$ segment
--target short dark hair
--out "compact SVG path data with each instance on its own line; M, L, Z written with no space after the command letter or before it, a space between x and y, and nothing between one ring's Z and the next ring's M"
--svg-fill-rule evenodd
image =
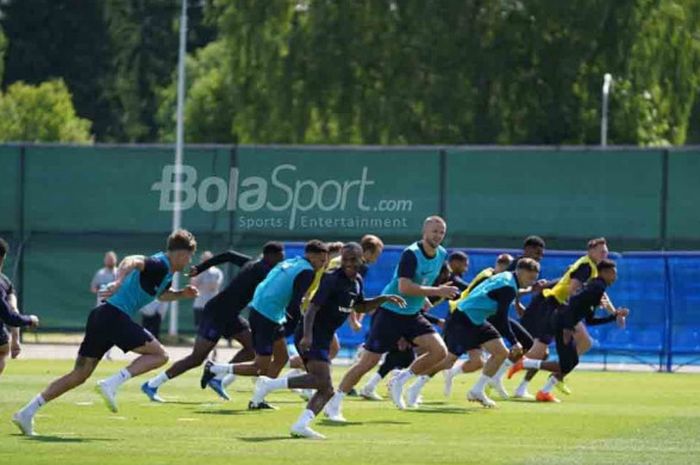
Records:
M532 236L529 236L525 239L523 244L523 248L530 247L540 247L545 248L545 243L544 239L539 236L534 235L530 235Z
M9 246L7 242L2 238L0 238L0 258L4 258L7 254L9 251Z
M603 271L603 270L616 268L616 264L613 260L607 259L603 259L602 261L598 263L597 267L598 271Z
M348 242L350 243L346 243L341 247L342 252L349 251L351 251L361 256L363 252L361 245L356 242Z
M456 261L464 261L464 262L468 261L468 256L465 252L459 251L454 251L449 255L448 260L449 262Z
M270 241L265 243L263 247L262 252L264 256L279 254L284 252L284 247L282 243L275 241Z
M540 267L539 263L535 260L530 258L522 258L517 262L516 270L520 270L522 269L528 271L533 271L540 272Z
M305 245L305 253L328 253L328 246L323 242L319 240L315 239L308 241Z
M167 250L170 251L186 250L191 252L195 251L197 247L197 243L194 235L190 232L184 229L179 229L172 232L167 241Z
M607 240L603 237L598 237L600 238L596 238L589 240L587 246L589 250L601 245L607 245Z

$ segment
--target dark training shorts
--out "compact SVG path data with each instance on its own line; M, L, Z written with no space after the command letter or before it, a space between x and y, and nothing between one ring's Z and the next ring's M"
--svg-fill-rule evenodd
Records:
M251 328L254 350L257 355L268 356L273 354L273 346L276 341L285 337L283 325L274 322L261 314L250 306L249 321Z
M444 336L446 345L450 353L460 356L470 350L479 348L480 346L488 341L501 338L500 334L491 323L487 322L481 325L475 324L463 311L455 311L446 325Z
M112 347L116 345L125 353L142 346L154 339L151 334L122 311L108 303L104 303L91 311L86 324L84 338L79 349L79 356L100 359Z
M520 321L523 326L530 334L532 338L537 339L548 346L554 339L554 328L552 322L558 303L554 297L549 297L545 298L540 294L532 299Z
M420 312L412 315L407 315L401 314L379 307L375 312L367 341L364 346L368 351L381 354L389 351L396 346L401 337L411 342L418 337L427 334L431 334L436 332L433 326Z
M250 325L248 321L239 314L232 314L226 317L225 322L219 317L205 313L202 316L197 333L199 337L215 343L221 338L230 339L234 336L242 332L250 329Z

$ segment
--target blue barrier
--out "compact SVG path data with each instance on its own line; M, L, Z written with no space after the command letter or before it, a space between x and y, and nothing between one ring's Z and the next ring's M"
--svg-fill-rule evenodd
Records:
M692 361L695 355L700 359L700 252L631 252L622 254L612 253L610 257L618 263L618 280L609 290L608 295L617 306L626 306L632 310L624 331L613 324L588 328L594 342L593 352L626 354L641 361L658 359L659 370L672 371L674 355L686 355L685 359ZM377 263L371 266L365 281L366 295L371 296L379 294L390 279L404 246L387 246ZM570 264L581 256L583 252L563 251L548 251L542 262L542 278L553 279L562 275ZM471 264L465 279L470 280L482 269L493 265L498 254L507 252L517 256L518 250L471 249L459 248L469 254ZM362 332L353 332L346 323L339 331L338 335L344 348L362 344L370 319L364 319ZM288 257L303 254L303 243L290 243L285 246ZM444 317L448 307L444 304L435 308L430 312Z

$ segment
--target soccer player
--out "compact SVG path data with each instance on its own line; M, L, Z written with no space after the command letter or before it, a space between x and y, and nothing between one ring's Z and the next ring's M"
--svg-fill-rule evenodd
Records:
M381 239L375 235L367 234L362 237L360 243L362 250L362 259L363 263L359 270L360 275L364 279L369 269L369 265L376 263L383 251L384 245ZM305 313L320 283L320 278L324 273L317 273L315 279L305 297L302 306L302 313ZM290 358L290 366L293 370L287 373L287 376L302 373L304 368L303 359L298 355ZM359 314L355 312L351 312L348 319L351 327L356 332L362 330L362 320L364 313ZM341 255L329 259L328 265L324 268L324 272L336 270L341 266ZM336 334L331 344L330 354L331 361L335 358L340 349L340 343Z
M606 288L613 284L617 277L616 265L612 260L604 259L597 263L597 276L588 281L579 288L578 292L571 296L568 303L560 306L550 321L551 331L555 336L558 361L543 361L524 357L513 366L512 373L525 369L545 370L553 373L540 393L550 394L556 384L563 381L565 376L575 368L579 361L579 352L576 346L575 333L583 321L592 326L606 323L617 320L619 326L624 326L626 317L630 314L627 308L617 308L612 315L602 318L595 318L595 309L603 303L606 293Z
M363 313L374 309L380 305L390 302L400 307L405 306L405 301L399 296L385 295L370 299L365 299L363 289L363 281L359 270L364 266L361 246L356 243L350 243L343 246L341 254L341 266L324 274L322 281L304 316L303 323L298 326L295 332L295 342L306 366L307 374L277 379L273 379L262 376L258 379L252 401L259 404L270 391L281 389L316 389L305 410L291 429L292 435L314 439L324 439L324 436L312 430L309 425L333 395L331 372L330 348L335 332L345 321L352 311Z
M205 364L201 380L202 389L212 379L218 375L251 376L270 375L277 376L278 373L271 373L270 368L275 358L278 366L284 366L288 358L284 332L284 325L288 315L297 313L302 300L313 280L315 271L322 268L327 262L328 252L327 246L319 240L313 240L306 243L304 257L297 257L280 262L271 270L265 279L257 286L252 300L249 304L249 320L251 327L255 359L251 362L232 364L216 364L209 361ZM255 403L251 401L248 408L252 410L274 408L265 402Z
M0 238L0 375L4 370L7 356L10 355L13 359L20 355L21 350L19 328L22 327L37 327L39 323L38 317L34 315L25 316L20 314L17 308L17 298L12 284L9 278L2 273L4 262L9 250L9 245L4 239ZM3 323L11 327L11 334L9 338Z
M382 400L381 396L376 392L377 385L392 371L408 368L414 360L416 355L412 346L404 340L401 341L386 354L383 362L377 371L373 374L365 385L360 391L360 395L367 400ZM467 254L459 250L450 254L433 286L438 286L448 283L457 287L460 292L465 291L468 285L461 276L468 271L469 259ZM425 318L432 324L444 329L445 320L427 313L428 309L441 303L446 299L432 296L427 299L428 303L422 310ZM409 393L413 389L420 393L420 377L409 389ZM418 393L414 399L418 401Z
M117 344L124 352L132 351L140 355L134 361L114 375L97 383L97 390L111 411L117 412L116 394L119 387L129 379L167 364L168 356L162 345L132 319L142 307L157 298L164 301L169 301L193 298L197 295L196 289L190 286L178 291L170 288L172 278L175 272L181 272L188 266L196 249L196 240L190 232L180 229L168 236L166 253L161 252L149 257L138 255L127 257L119 265L117 281L108 286L112 294L105 303L95 308L89 315L84 335L73 370L69 373L53 382L13 416L13 421L25 435L33 435L33 417L43 405L85 382L91 375L108 349Z
M408 303L404 308L392 302L385 303L376 310L364 352L359 359L344 376L337 391L325 407L325 413L333 421L345 421L341 413L342 400L358 381L379 362L381 355L389 350L402 338L418 347L423 353L408 368L394 377L391 391L394 402L400 408L404 407L402 392L404 384L414 376L423 374L446 356L445 345L432 326L420 312L426 297L435 296L451 299L458 294L458 289L452 285L431 286L438 275L447 255L446 251L441 245L446 233L446 222L438 216L431 216L424 221L422 239L406 248L402 255L393 277L383 291L384 295L399 295Z
M481 356L473 352L477 349L482 348L491 353L477 382L468 393L468 400L479 402L486 407L493 407L497 404L486 395L485 389L508 356L518 358L522 353L522 347L511 327L508 312L520 289L527 288L535 283L540 270L539 263L529 258L523 258L519 260L515 273L507 271L492 276L474 289L464 300L460 300L455 311L450 317L445 330L445 339L449 353L441 365L435 368L434 373L445 367L451 367L463 353L469 352L471 360L475 360ZM510 353L503 344L502 336L509 340L511 346ZM496 324L488 322L490 316Z
M531 359L545 360L548 356L548 347L553 338L549 323L555 310L567 301L569 297L578 291L584 283L598 276L597 264L608 256L607 241L603 238L597 238L588 241L587 254L579 259L567 269L566 273L549 288L542 289L541 296L534 296L521 320L524 327L532 334L534 341L531 349L527 351L526 356ZM530 382L536 374L536 370L530 370L516 390L515 397L529 400L534 397L526 391ZM576 334L578 347L583 353L589 349L592 343L584 326L579 324ZM554 395L539 395L541 401L555 401ZM569 393L568 388L562 384L557 386L563 393Z
M449 302L451 314L455 311L459 302L467 298L469 294L479 285L490 277L508 270L514 259L511 255L505 253L499 255L496 260L495 266L486 268L480 271L469 284L466 290L464 290L458 299ZM451 394L454 377L461 373L469 373L483 368L483 364L480 350L476 349L469 352L470 358L463 362L459 362L444 371L444 395L448 398Z
M142 387L142 391L153 401L164 402L157 392L163 384L193 368L200 366L215 347L221 337L235 339L243 346L229 363L238 363L253 360L254 354L250 326L247 320L241 316L241 312L251 300L256 288L266 277L272 268L284 259L284 248L280 242L268 242L263 246L261 258L254 260L249 256L233 251L224 252L190 269L190 276L198 275L210 267L223 263L230 262L240 267L240 271L230 282L226 288L208 301L204 307L198 331L192 351L189 355L173 364L169 369L146 382ZM230 400L221 379L213 378L207 384L225 400Z

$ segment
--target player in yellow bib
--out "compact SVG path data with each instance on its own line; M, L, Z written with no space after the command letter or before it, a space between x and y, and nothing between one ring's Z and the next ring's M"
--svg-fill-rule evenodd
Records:
M588 241L587 254L572 264L554 286L543 290L540 298L535 297L527 309L521 321L523 325L532 335L535 343L525 356L530 359L545 360L548 356L548 346L553 340L550 322L557 309L568 302L570 296L575 294L586 283L598 276L597 264L608 257L608 252L606 238L597 238ZM583 354L590 349L592 342L584 324L580 323L576 327L574 336L579 354ZM515 397L529 399L534 397L527 392L528 384L536 374L537 370L529 370L524 379L516 390ZM570 393L569 389L563 383L556 386L564 393ZM541 400L557 401L551 394L546 400L543 395ZM604 295L604 302L611 307L608 297Z

